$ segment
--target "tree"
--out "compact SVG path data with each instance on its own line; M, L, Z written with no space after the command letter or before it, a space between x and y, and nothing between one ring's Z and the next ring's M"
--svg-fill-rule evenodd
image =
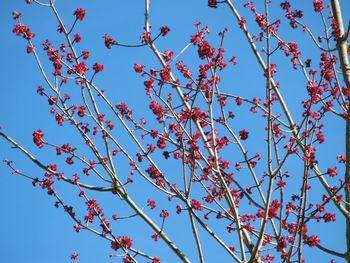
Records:
M191 261L196 262L213 261L218 258L226 262L300 262L316 255L331 260L350 260L350 119L349 115L350 75L348 35L350 26L343 23L345 15L338 0L331 0L329 4L321 0L307 1L307 7L285 1L269 1L238 3L229 0L221 1L211 0L188 4L210 12L209 18L198 23L191 9L188 19L193 20L193 28L181 21L180 12L174 12L176 20L171 20L173 10L158 8L169 3L137 3L138 16L130 15L122 9L123 4L113 4L126 22L113 26L113 17L80 7L70 10L70 4L26 0L29 12L50 14L50 19L37 25L40 33L35 34L24 16L18 10L11 13L15 22L13 33L26 41L26 51L36 63L39 73L32 73L36 82L41 82L36 91L49 113L39 121L40 126L31 131L34 148L23 138L14 138L4 122L0 133L4 143L15 150L5 150L9 156L14 151L26 157L27 163L9 157L3 160L13 174L28 179L36 189L43 189L57 208L65 212L72 221L76 232L89 232L104 239L110 248L110 255L115 261L132 262ZM330 228L337 238L324 236L325 228ZM134 34L133 23L138 24L140 40ZM172 3L183 10L188 2ZM129 61L136 55L142 54L142 61ZM72 253L71 259L78 262L78 253ZM343 10L350 5L344 1ZM223 26L216 32L211 28ZM184 31L193 32L184 37ZM90 14L94 19L87 21Z

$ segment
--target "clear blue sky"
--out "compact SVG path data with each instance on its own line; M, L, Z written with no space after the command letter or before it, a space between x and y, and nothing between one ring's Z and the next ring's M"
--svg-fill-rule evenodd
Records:
M0 262L13 263L21 262L36 263L50 262L54 263L69 262L70 254L74 251L80 253L79 262L119 262L117 258L111 259L107 256L113 252L106 241L85 232L75 234L73 224L69 217L59 209L53 207L54 201L42 190L32 187L29 181L12 175L5 165L0 164L0 195L1 205L0 228ZM34 40L39 51L42 40L49 39L55 44L60 43L56 30L57 25L50 10L33 5L29 6L23 1L10 1L0 0L0 56L3 62L1 68L0 125L4 131L39 157L41 153L32 142L32 132L40 128L44 130L48 138L60 144L70 141L75 141L76 137L69 135L69 129L63 130L56 125L45 100L36 94L36 87L44 84L33 57L26 54L24 41L15 36L11 31L14 24L11 13L15 10L23 13L23 21L38 35ZM102 37L106 32L122 43L137 44L143 29L143 1L88 1L78 0L65 2L57 0L57 7L68 25L73 21L72 13L78 7L84 7L87 12L86 20L75 28L82 35L83 41L79 46L80 50L89 50L91 54L90 63L97 61L104 64L105 70L101 75L96 77L97 84L105 89L112 102L125 102L133 108L135 116L153 118L148 111L148 102L144 97L143 80L133 72L133 63L144 63L148 68L160 66L147 48L135 49L115 48L108 50L104 47ZM245 42L243 35L226 6L215 9L207 8L206 1L198 0L187 1L153 0L151 7L151 22L155 30L164 25L169 26L171 31L168 37L160 40L157 44L161 50L170 49L176 54L189 42L189 38L195 31L194 22L201 21L203 25L208 25L212 33L209 39L218 45L217 33L225 27L229 29L225 43L227 57L235 55L238 61L238 68L228 67L222 77L224 84L246 97L264 97L264 89L256 88L264 85L264 79L258 66ZM305 82L299 74L294 72L287 59L276 57L276 62L282 65L277 77L280 82L282 91L296 120L300 120L300 102L305 96ZM122 223L118 226L121 234L131 233L136 246L153 252L156 244L159 251L155 254L166 259L170 254L161 241L154 244L150 237L153 232L143 226L139 221L135 220L132 226ZM336 165L335 155L342 152L343 123L329 118L329 126L324 132L333 140L323 145L319 158L328 164L321 165L323 169ZM178 229L172 229L168 234L178 242L190 258L196 255L192 241L185 238L190 230L184 217L173 217L169 224L178 224ZM0 159L13 159L17 168L36 176L42 176L42 172L34 168L16 149L11 149L9 145L0 139ZM322 241L341 251L344 247L344 229L337 223L321 226L320 235ZM306 34L293 32L285 25L282 33L286 41L298 41L305 57L318 58L313 52L314 49ZM246 120L255 117L248 110L237 117L237 129L248 127L259 141L249 141L246 145L252 152L263 150L258 144L263 142L255 129L256 123ZM304 22L320 34L318 26L322 21L312 13L312 0L307 0L295 7L304 10ZM106 195L97 195L107 212L120 214L123 206L111 204ZM307 262L327 262L330 257L317 251L317 256L308 250L306 256ZM218 262L217 254L222 250L213 244L213 250L206 252L207 262ZM69 204L79 204L76 191L70 189L64 195ZM190 65L196 65L197 61L191 61L196 50L192 48L184 55L183 60ZM149 194L140 191L135 184L131 190L141 200ZM272 16L278 17L284 15L280 9L273 7ZM343 0L341 3L344 11L350 11L350 2ZM243 3L239 5L244 17L251 19L252 15L242 7ZM46 163L52 162L53 155L46 155L41 158ZM176 173L176 168L165 166L170 173ZM202 233L206 242L210 245L213 241ZM175 220L184 220L184 231L181 231L181 224ZM129 167L120 167L122 172L127 173ZM315 189L315 196L320 196L322 192ZM255 25L251 22L247 25L256 30ZM220 262L229 262L228 258L223 257ZM168 209L174 214L174 204ZM343 16L349 21L349 12ZM279 1L273 1L277 7ZM300 172L296 167L296 175ZM283 19L283 25L288 22ZM165 201L161 205L167 206ZM45 60L44 65L49 65ZM165 262L177 262L171 260Z

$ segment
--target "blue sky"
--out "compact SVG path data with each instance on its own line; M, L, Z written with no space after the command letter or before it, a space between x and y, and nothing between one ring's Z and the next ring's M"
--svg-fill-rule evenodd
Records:
M108 242L85 232L76 234L73 228L73 223L62 210L53 208L54 201L41 189L32 187L30 182L18 176L12 176L6 165L0 164L0 198L2 202L2 213L0 219L0 262L14 263L69 262L70 254L74 251L80 253L79 262L119 262L119 259L109 258L111 251ZM49 110L46 100L36 94L36 87L44 84L33 57L26 54L24 41L11 33L14 22L10 14L15 10L23 13L23 21L36 33L35 43L39 51L42 40L49 39L55 44L62 43L56 31L57 24L50 10L33 5L29 6L23 1L10 1L0 0L1 45L0 56L3 62L1 68L0 125L5 132L22 144L35 155L41 157L44 163L53 162L54 154L44 154L32 144L32 132L40 128L44 130L48 139L61 144L71 140L78 145L77 136L69 132L69 127L61 128L57 126ZM87 16L83 23L79 23L76 29L82 36L83 40L78 50L89 50L91 54L90 63L98 62L104 64L105 70L95 78L96 82L106 93L113 103L125 102L133 108L134 116L149 118L149 124L154 119L148 109L149 102L144 95L143 79L132 70L135 62L159 69L159 65L148 48L130 49L115 47L108 51L103 44L102 36L107 32L120 43L137 44L143 29L143 1L98 1L87 1L78 0L67 3L55 1L65 23L70 24L73 20L72 14L77 7L86 8ZM209 39L214 46L220 42L217 33L227 27L229 31L225 40L226 53L228 58L233 55L237 56L238 67L229 66L222 75L223 83L223 91L233 91L248 98L264 96L264 90L258 88L264 85L264 79L260 69L245 41L242 33L227 8L223 6L217 9L208 8L205 1L198 0L188 1L184 0L170 1L153 0L151 8L151 22L155 31L164 24L172 29L167 38L161 38L157 44L160 50L171 49L176 54L189 42L190 36L196 31L193 25L197 20L210 27L211 33ZM305 82L299 73L293 71L289 60L277 55L275 59L281 69L277 75L290 110L297 122L301 115L300 102L306 97ZM335 156L343 151L342 142L344 122L329 117L325 133L330 139L321 147L319 158L322 169L336 165ZM136 219L130 224L119 222L117 233L129 233L134 238L136 246L151 251L157 250L157 255L166 259L171 255L162 242L154 243L150 237L153 233L150 229L144 227L140 221ZM248 140L246 146L253 151L262 151L263 138L255 128L265 125L248 110L240 111L234 124L236 130L247 127L256 140ZM179 225L169 230L169 235L179 242L190 258L195 257L193 242L185 237L190 230L187 219L183 216L174 216L168 221L169 226ZM0 159L12 159L20 170L38 176L42 176L42 172L25 159L17 150L11 149L9 145L0 139ZM314 59L316 68L318 55L306 34L295 32L285 25L281 32L286 41L298 41L303 54ZM337 223L322 226L320 234L322 242L343 250L343 230L341 218ZM320 20L312 11L312 0L295 3L296 7L304 10L304 20L317 34L321 34L319 28ZM127 215L130 211L117 201L112 205L107 195L100 194L96 195L90 194L101 202L107 214L119 213ZM211 250L206 252L207 262L216 262L218 254L223 254L218 246L204 234L200 232ZM198 59L193 59L196 49L190 48L181 58L197 72L195 66L199 63ZM71 188L63 194L68 203L79 206L76 190ZM136 182L129 190L136 195L136 200L142 200L150 194L137 186ZM323 262L331 258L317 251L317 255L307 250L305 259L316 258ZM297 164L292 161L288 165L292 176L291 180L298 180L300 167L292 167ZM176 175L177 168L161 162L159 166ZM272 16L277 17L283 16L282 10L273 6ZM242 7L243 2L239 6L244 17L251 20L253 16ZM345 0L341 2L343 10L350 10L350 3ZM129 173L126 163L121 162L120 172ZM119 139L128 145L129 139L121 133ZM319 196L323 193L318 190L316 183L315 196ZM222 256L220 262L229 262L229 258ZM44 66L50 66L46 59L42 56ZM162 200L159 205L167 207L167 201ZM255 30L254 23L248 21L248 26ZM345 21L349 21L349 14L344 14ZM174 214L173 203L168 210ZM274 6L278 6L279 1L274 1ZM130 146L131 153L136 149Z

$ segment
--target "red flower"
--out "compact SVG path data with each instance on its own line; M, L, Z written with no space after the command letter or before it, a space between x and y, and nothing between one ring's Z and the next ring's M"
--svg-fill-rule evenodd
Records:
M84 62L80 62L80 63L73 65L76 72L81 75L85 75L85 73L89 70L85 63Z
M107 127L111 130L113 130L114 126L112 122L109 120L108 120L105 122Z
M333 177L337 175L338 175L337 167L335 166L332 168L328 168L327 170L327 174L329 174L329 176Z
M159 234L157 233L154 234L150 237L155 241L157 242L159 238Z
M177 214L181 214L182 210L182 206L181 205L177 205L176 208L176 212Z
M75 230L78 234L80 232L81 228L77 223L74 227Z
M15 19L15 20L20 18L22 15L20 12L14 11L12 13L13 19Z
M30 40L33 38L34 38L35 34L28 28L23 24L19 23L15 25L12 31L14 33L18 36L23 36L25 39Z
M79 34L75 34L74 37L74 42L78 43L81 42L82 39L80 35Z
M233 65L237 65L237 61L235 56L234 56L228 61L231 62L233 63Z
M239 131L240 139L242 140L246 140L248 137L249 132L244 129Z
M78 116L80 117L84 117L85 116L85 112L86 108L85 106L79 106L78 111Z
M93 68L96 74L97 73L102 72L104 68L104 66L102 64L96 63L93 65Z
M203 209L203 204L198 201L194 199L192 199L191 202L191 207L195 210L197 210L202 211Z
M142 73L144 69L144 65L140 64L134 64L134 68L135 72L140 73Z
M112 241L111 244L112 249L117 250L122 247L126 249L130 249L132 245L132 241L129 237L125 236L120 236L116 238L116 241Z
M239 26L242 30L243 29L246 23L246 19L243 17L241 17L239 21Z
M315 0L313 1L314 11L317 12L321 12L323 9L323 0Z
M212 57L215 51L216 50L212 47L210 45L207 41L203 41L202 43L198 45L198 54L201 59L203 59Z
M123 263L131 263L135 261L130 257L132 256L125 256L123 259Z
M66 159L66 163L70 165L74 164L73 158L71 157L67 157Z
M126 119L131 120L132 118L132 111L126 104L122 103L118 103L117 105L116 103L116 108L119 110L122 115L126 117Z
M166 140L163 138L159 138L159 140L157 142L157 147L161 149L165 149L166 147Z
M208 6L211 8L217 8L217 1L215 0L208 0Z
M157 120L161 123L162 122L162 118L165 112L165 111L161 105L157 102L153 100L150 104L149 108L151 109L153 113L157 116Z
M64 119L64 115L62 114L56 114L55 116L56 122L57 120L58 125L63 126Z
M57 98L53 97L54 96L49 96L49 97L48 101L49 105L53 105L57 103Z
M89 52L87 51L82 51L82 56L84 60L87 60L89 57Z
M75 10L74 14L76 17L76 19L82 21L84 18L86 14L86 11L84 9L80 8L79 8Z
M160 218L161 217L165 218L169 216L169 214L166 210L162 210L160 214Z
M167 62L171 60L174 53L172 52L174 51L165 50L167 51L164 51L163 56L164 60L166 61L164 62Z
M152 209L156 208L156 202L153 200L149 199L147 200L148 206L152 207L150 208Z
M170 80L171 78L171 70L170 66L165 66L160 72L160 74L162 81L166 82Z
M104 42L105 46L109 49L111 49L111 45L112 46L117 44L116 40L112 39L108 34L106 34L102 37L104 38Z
M162 36L166 36L170 31L170 28L166 26L164 26L160 28L161 34Z
M151 165L150 167L146 169L146 171L150 176L150 177L154 179L160 176L161 176L160 172L157 170L155 166Z
M142 43L149 44L151 43L151 33L147 31L144 31L140 37Z
M283 189L286 184L287 183L282 180L281 180L277 182L277 186L278 186L280 190L284 190Z
M287 243L285 237L283 237L278 240L276 249L278 252L282 251L287 247Z
M35 144L36 145L40 148L42 148L44 146L43 139L44 135L42 131L40 129L34 132L33 133L33 141Z
M73 252L70 258L75 261L79 260L78 259L78 253L74 252Z
M243 101L242 102L242 98L238 97L235 99L237 106L238 106L242 105Z
M316 246L318 243L319 245L320 240L317 235L313 234L315 235L313 235L310 237L306 237L304 241L304 243L311 247Z

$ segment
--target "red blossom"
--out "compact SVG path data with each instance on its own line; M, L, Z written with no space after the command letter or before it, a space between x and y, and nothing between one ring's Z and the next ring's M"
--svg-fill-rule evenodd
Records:
M15 25L12 31L14 33L18 36L21 36L27 40L30 40L35 37L35 33L34 33L28 28L23 24L21 23L19 23Z
M164 62L167 62L171 60L174 53L172 52L174 51L165 50L167 51L164 51L163 56L164 60L166 61Z
M155 209L156 207L156 202L153 200L149 199L147 200L148 206L150 206L151 209Z
M234 56L228 61L231 62L233 63L233 65L237 65L237 61L235 56Z
M123 116L125 116L126 119L131 120L132 118L132 110L124 103L119 103L115 105L117 106L116 107L120 112Z
M13 10L12 15L14 20L15 20L19 19L22 15L20 12L14 11Z
M215 0L208 0L208 6L211 8L217 8L217 1Z
M151 109L153 113L157 116L157 120L161 123L162 122L162 118L165 112L163 108L158 102L153 100L154 101L151 101L149 108Z
M36 145L40 148L42 148L44 145L43 139L44 135L42 131L40 129L33 132L33 141L35 144Z
M287 246L286 238L284 237L282 237L278 240L276 250L279 251L279 252L284 250Z
M112 122L110 120L106 120L108 121L105 121L107 127L111 130L113 130L114 126Z
M73 65L74 68L77 73L81 75L85 75L85 74L89 69L85 63L84 62L80 62L80 63Z
M85 106L79 106L78 111L78 113L77 113L79 117L84 117L85 116L85 112L86 108Z
M134 64L134 68L135 72L140 73L142 73L144 69L144 65L140 64Z
M242 105L243 101L241 97L237 97L235 100L237 105L238 106Z
M152 263L161 263L161 260L159 258L155 257L152 259Z
M202 211L203 209L203 204L198 201L194 199L192 199L191 202L191 207L195 210Z
M284 186L285 187L286 184L287 183L282 180L279 180L277 183L278 188L281 190L283 190Z
M313 1L314 11L317 12L321 12L323 9L323 0L315 0Z
M191 73L189 68L185 65L184 64L182 61L180 61L176 63L176 65L177 69L181 72L184 77L190 79L192 77L192 73Z
M111 244L111 248L115 250L117 250L122 247L125 249L130 249L132 246L132 241L129 237L125 236L120 236L116 238L116 241L112 241Z
M157 169L155 166L151 165L150 167L146 169L146 171L150 176L151 178L155 179L160 176L161 176L161 174Z
M74 42L79 43L80 43L82 39L80 35L79 34L75 34L74 37Z
M147 96L148 94L149 96L151 92L154 87L154 80L151 78L150 78L146 80L145 79L144 84Z
M334 18L333 17L331 21L332 35L333 36L335 41L339 39L340 35L340 31L338 23L336 19Z
M28 54L32 53L34 51L34 47L32 46L27 46L26 51Z
M89 57L90 53L87 51L82 51L82 56L84 60L87 60Z
M159 138L157 142L157 147L161 149L165 149L166 147L166 140L162 138Z
M78 255L79 257L78 253L74 252L73 252L70 258L75 261L79 260L78 259Z
M157 242L159 238L159 234L157 233L154 234L150 237L156 242Z
M181 205L177 205L176 208L176 212L177 214L181 214L182 210L182 206Z
M327 169L327 173L330 177L334 177L334 176L338 175L337 167L335 165L333 168L329 168Z
M109 49L111 49L112 46L117 44L116 40L112 39L108 34L106 34L102 37L104 38L104 42L105 46Z
M77 20L82 21L84 18L86 14L86 11L82 8L77 8L74 13L74 16L75 14Z
M144 31L140 37L142 43L149 44L151 43L151 33L148 31Z
M170 81L171 77L171 70L170 66L165 66L160 72L160 74L162 81L166 82Z
M170 28L166 26L162 26L160 29L161 34L162 36L166 36L170 31Z
M161 210L160 217L165 218L167 218L169 215L169 213L165 210Z
M51 105L51 106L56 104L57 102L57 98L53 97L54 96L49 96L48 101L49 105Z
M67 157L66 159L66 163L70 165L74 164L73 158L71 157Z
M346 161L346 155L345 154L341 154L337 156L337 159L339 163L345 163Z
M210 45L207 41L203 41L202 43L198 45L198 54L201 59L210 58L214 55L215 49L212 47Z
M93 69L95 72L96 73L102 72L104 68L103 64L96 63L93 65Z
M82 230L81 229L80 225L76 224L75 226L74 224L74 228L77 233L78 233Z
M313 234L315 235L313 235L309 237L305 237L304 239L304 243L311 247L313 247L319 244L320 242L320 240L317 235Z
M246 19L243 17L241 17L239 21L239 26L242 30L243 29L246 23Z
M244 129L239 131L240 138L241 140L245 140L248 139L249 132Z

